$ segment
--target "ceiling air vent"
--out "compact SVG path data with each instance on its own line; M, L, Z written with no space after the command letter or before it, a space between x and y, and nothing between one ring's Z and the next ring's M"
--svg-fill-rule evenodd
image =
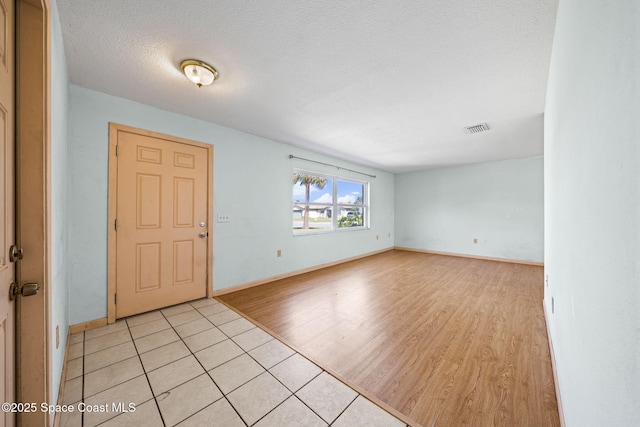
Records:
M489 128L487 124L486 123L483 123L476 125L463 128L465 129L465 133L469 134L473 134L483 132L489 130Z

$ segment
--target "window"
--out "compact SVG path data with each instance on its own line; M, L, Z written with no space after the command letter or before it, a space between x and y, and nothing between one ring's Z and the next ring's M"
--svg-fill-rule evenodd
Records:
M293 235L328 232L347 229L351 230L368 228L368 196L369 182L359 181L302 170L295 169L292 176L293 186L292 196Z

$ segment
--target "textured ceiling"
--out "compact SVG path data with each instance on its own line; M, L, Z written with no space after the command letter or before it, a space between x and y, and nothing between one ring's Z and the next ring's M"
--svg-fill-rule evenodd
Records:
M393 172L538 155L542 154L544 100L558 0L404 0L400 1L180 0L57 0L71 83L264 137ZM181 59L198 58L216 67L220 77L211 87L196 88L178 70ZM487 122L491 130L480 134L466 135L462 127Z

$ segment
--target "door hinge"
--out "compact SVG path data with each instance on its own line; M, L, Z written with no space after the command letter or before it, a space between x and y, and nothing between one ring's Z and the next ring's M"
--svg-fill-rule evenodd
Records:
M114 304L117 305L117 294L118 293L114 294Z
M115 155L118 156L119 154L119 145L116 145L115 151Z
M119 226L118 219L115 219L114 224L114 228L116 232L118 229L118 224Z

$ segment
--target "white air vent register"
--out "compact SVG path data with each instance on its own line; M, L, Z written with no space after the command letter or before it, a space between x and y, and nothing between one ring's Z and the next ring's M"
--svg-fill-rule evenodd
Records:
M473 134L483 132L489 130L487 123L480 123L482 124L472 125L474 126L465 127L465 133L469 134Z

